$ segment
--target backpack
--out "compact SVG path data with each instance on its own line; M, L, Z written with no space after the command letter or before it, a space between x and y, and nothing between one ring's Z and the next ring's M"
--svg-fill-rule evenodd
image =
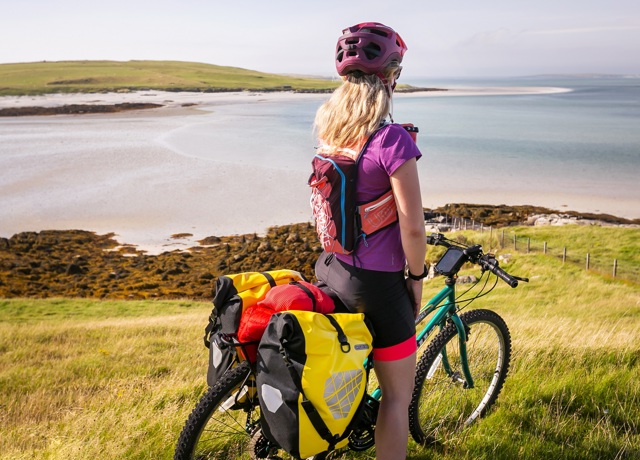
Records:
M372 350L372 332L363 314L343 313L325 315L313 312L292 310L273 314L258 347L256 379L258 396L261 410L261 428L266 438L297 458L305 458L345 446L363 405L369 369L365 363Z
M391 188L375 199L365 203L357 203L355 189L359 162L376 132L387 124L383 124L380 128L370 135L355 160L348 156L325 151L328 147L322 146L312 161L313 171L308 182L311 189L311 197L310 202L315 222L316 231L324 250L330 253L350 254L354 251L360 240L365 241L367 237L397 222L397 208ZM415 143L417 139L418 127L408 123L401 125L409 134Z
M391 188L381 196L367 203L357 203L355 186L357 177L358 165L375 133L375 131L367 140L355 160L348 156L333 153L327 154L322 146L311 162L313 171L308 181L311 191L310 203L315 221L316 232L324 250L330 253L349 254L354 251L359 241L382 229L387 227L397 221L397 210L395 201Z
M214 307L209 318L209 322L205 328L204 343L209 350L209 361L207 375L207 382L210 387L231 367L239 363L236 349L228 346L224 343L224 337L237 335L242 312L264 298L272 287L304 279L300 273L292 270L275 270L264 272L250 272L221 276L216 280L215 293L213 303Z
M276 312L290 310L304 310L328 314L334 311L335 306L331 297L316 286L305 281L293 281L288 284L279 285L270 289L262 300L244 310L241 317L237 335L238 341L244 344L241 350L243 356L252 363L256 363L257 346L263 334L272 315Z

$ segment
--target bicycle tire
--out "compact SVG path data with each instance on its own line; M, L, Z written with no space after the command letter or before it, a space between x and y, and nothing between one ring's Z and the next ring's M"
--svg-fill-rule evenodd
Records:
M249 362L245 361L239 365L229 370L203 395L185 423L176 446L174 460L211 459L242 459L261 458L250 453L253 438L259 427L259 416L260 412L257 397L247 398L238 404L236 395L246 384L251 373Z
M185 423L176 446L174 460L203 460L207 459L248 460L285 460L293 458L267 441L261 433L259 425L260 411L257 395L244 399L238 404L236 394L246 385L251 374L249 362L245 361L239 365L225 372L218 382L203 395ZM323 460L333 458L334 453L323 453L310 458L314 460ZM222 407L230 404L231 408Z
M450 322L439 332L430 344L417 365L415 385L409 410L410 432L415 441L420 444L447 443L462 430L486 414L496 400L503 386L509 369L511 350L511 339L507 325L501 317L492 311L479 309L464 313L460 318L468 331L467 350L470 371L474 382L474 389L465 388L466 383L462 374L458 336L454 324ZM445 350L450 369L449 374L442 364L442 350Z

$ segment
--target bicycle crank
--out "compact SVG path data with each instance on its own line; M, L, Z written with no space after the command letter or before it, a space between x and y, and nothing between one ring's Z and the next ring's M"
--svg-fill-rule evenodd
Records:
M278 448L269 441L264 435L260 427L256 427L251 436L251 440L249 446L249 452L251 460L282 460L277 454Z

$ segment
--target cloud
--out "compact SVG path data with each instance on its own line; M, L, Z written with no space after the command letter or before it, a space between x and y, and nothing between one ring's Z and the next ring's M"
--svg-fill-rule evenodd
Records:
M459 42L453 47L458 48L483 48L489 46L496 46L501 45L515 41L521 33L514 32L507 28L500 28L500 29L484 31L478 33L466 39Z
M640 30L640 26L601 26L599 27L587 27L575 28L553 29L532 30L524 31L523 34L530 35L557 35L580 34L586 34L606 32L635 31Z
M508 28L502 28L482 31L470 37L458 42L454 47L460 49L472 49L492 47L520 44L520 45L540 43L538 40L548 39L561 40L564 38L568 40L583 39L587 41L593 39L593 34L610 33L640 31L640 26L630 25L621 25L619 26L602 26L547 29L527 29L518 31L514 31Z

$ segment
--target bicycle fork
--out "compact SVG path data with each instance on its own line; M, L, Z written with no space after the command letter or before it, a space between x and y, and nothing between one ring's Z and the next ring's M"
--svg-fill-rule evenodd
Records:
M459 316L457 314L450 317L456 327L459 343L461 367L464 379L457 373L452 371L445 349L441 352L443 367L447 373L453 380L463 384L463 388L470 389L474 387L473 379L470 372L466 345L467 341L467 331Z
M433 302L419 317L417 322L420 321L441 302L446 299L446 308L441 309L430 322L424 330L429 332L434 324L440 324L441 330L446 323L445 318L450 319L456 328L459 345L462 375L452 369L449 358L446 352L446 348L442 350L441 354L427 374L427 379L431 378L440 364L448 376L455 382L461 383L465 389L470 389L474 387L474 383L470 371L467 350L467 329L456 312L455 291L455 279L450 277L445 282L446 286L441 292L434 297ZM419 338L420 343L426 339L426 334Z

